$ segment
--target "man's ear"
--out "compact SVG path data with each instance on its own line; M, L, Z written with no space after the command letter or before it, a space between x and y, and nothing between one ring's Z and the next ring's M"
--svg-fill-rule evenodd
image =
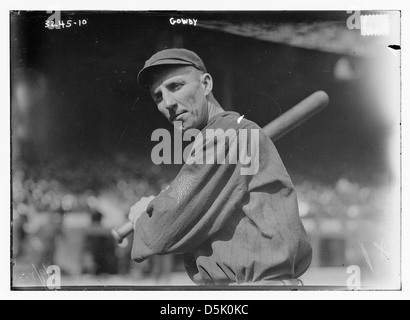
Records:
M213 80L211 75L207 73L206 73L201 76L201 82L204 88L205 97L206 96L208 96L211 92L212 94L213 88Z

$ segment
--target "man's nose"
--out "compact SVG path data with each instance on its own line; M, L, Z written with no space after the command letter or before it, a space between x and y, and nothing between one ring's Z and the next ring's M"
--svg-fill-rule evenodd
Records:
M163 96L164 102L166 109L170 110L175 108L176 104L176 102L173 98L169 93L165 93Z

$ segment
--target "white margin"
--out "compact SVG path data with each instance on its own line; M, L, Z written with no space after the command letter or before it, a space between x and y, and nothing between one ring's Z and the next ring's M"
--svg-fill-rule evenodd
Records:
M408 91L403 90L402 114L403 134L403 196L403 266L403 292L289 292L257 291L219 292L205 291L185 292L181 291L165 292L62 292L53 293L10 292L10 183L10 155L10 91L9 52L9 10L47 10L55 8L62 10L192 10L346 10L352 9L371 10L402 10L402 49L403 88L409 88L409 78L407 65L410 61L408 54L410 46L409 26L410 14L403 6L403 2L397 0L381 1L377 0L345 1L288 1L280 3L269 1L252 1L252 6L237 2L233 5L229 5L225 2L213 0L204 2L196 1L177 1L169 2L161 1L149 2L116 0L104 5L97 2L91 4L83 0L74 0L63 3L55 1L10 1L0 1L1 66L1 96L3 103L0 130L0 141L3 154L1 161L1 190L0 194L1 230L0 252L2 257L0 268L0 299L17 299L21 300L34 299L58 300L62 299L75 300L79 299L118 300L154 299L170 301L180 299L196 300L209 299L213 300L226 299L244 300L323 299L380 299L384 300L395 299L409 299L409 279L407 271L410 270L409 257L409 198L410 191L408 185L409 177L408 166L409 160L408 125L410 101Z

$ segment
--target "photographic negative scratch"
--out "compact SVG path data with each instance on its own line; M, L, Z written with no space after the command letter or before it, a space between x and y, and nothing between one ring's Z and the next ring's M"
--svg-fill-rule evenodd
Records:
M40 281L42 285L42 286L46 288L46 280L44 278L37 269L33 263L32 266Z
M128 128L128 126L127 124L120 138L118 143L116 144L119 145L120 144Z
M275 106L276 104L278 111L279 109L279 115L281 115L283 113L280 105L275 98L274 98L268 94L264 92L255 90L253 80L251 84L252 90L252 92L256 94L261 95L267 98L271 101L272 101ZM248 110L250 111L254 108L252 108Z
M138 96L132 107L132 111L135 111L136 110L136 106L139 100L140 100L140 96L139 98Z
M366 249L364 246L364 244L360 242L359 244L363 253L364 257L370 268L372 272L374 271L370 258Z
M277 107L279 111L279 115L283 114L282 109L278 102L271 96L266 93L258 91L255 91L256 94L262 95L266 97L274 103Z
M380 258L389 261L390 259L390 257L387 251L386 250L386 246L384 240L382 240L380 245L377 243L373 242L373 244L376 248L380 250L380 254L381 254Z

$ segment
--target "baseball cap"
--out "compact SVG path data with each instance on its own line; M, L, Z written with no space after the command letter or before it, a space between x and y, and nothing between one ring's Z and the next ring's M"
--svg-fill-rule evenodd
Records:
M139 84L142 88L147 89L151 74L154 69L160 66L173 65L181 65L192 66L201 71L207 72L206 68L201 58L195 53L189 50L180 48L171 48L173 49L168 49L155 53L150 59L146 61L144 68L139 72L137 79Z

